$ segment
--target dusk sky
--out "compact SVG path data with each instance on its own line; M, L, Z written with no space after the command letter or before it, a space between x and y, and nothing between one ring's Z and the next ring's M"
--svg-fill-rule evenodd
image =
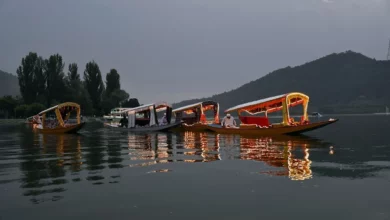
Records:
M0 0L0 69L15 74L22 57L33 51L46 58L55 53L61 54L65 61L66 69L70 62L77 62L81 76L87 62L94 60L99 64L104 80L107 72L112 68L117 69L121 76L121 85L132 97L136 97L143 103L163 100L172 102L209 96L236 88L279 68L303 64L334 52L343 52L349 49L380 60L385 59L390 36L390 0Z

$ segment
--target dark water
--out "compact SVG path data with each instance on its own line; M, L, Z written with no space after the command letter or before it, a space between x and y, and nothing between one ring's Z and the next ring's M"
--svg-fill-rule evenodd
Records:
M80 135L50 135L34 134L27 125L0 125L0 219L152 219L156 218L171 219L282 219L390 219L390 116L343 116L339 122L319 130L308 133L304 136L292 137L259 138L209 133L164 133L134 134L109 129L96 122L88 124Z

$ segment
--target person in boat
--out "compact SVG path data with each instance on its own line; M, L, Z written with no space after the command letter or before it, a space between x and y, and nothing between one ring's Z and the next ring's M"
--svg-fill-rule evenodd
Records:
M127 119L125 114L123 114L123 118L121 119L119 123L120 123L120 127L126 127L127 129L128 125L128 119Z
M160 121L160 125L166 125L168 123L167 120L166 114L165 112Z
M39 115L35 115L37 116L33 116L33 121L36 123L34 123L36 128L42 129L43 127L42 128L42 123L41 119Z
M221 126L230 128L231 127L236 127L236 122L234 118L228 113L222 120L221 122Z

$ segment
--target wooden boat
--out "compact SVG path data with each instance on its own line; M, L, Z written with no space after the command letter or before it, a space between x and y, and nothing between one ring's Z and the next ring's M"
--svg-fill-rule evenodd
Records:
M71 102L67 102L52 107L41 112L37 115L33 116L35 122L33 125L34 130L43 133L75 133L79 131L85 124L85 122L81 122L80 113L80 106L76 103ZM70 118L72 113L76 113L76 118L73 122ZM49 114L55 115L53 119L48 119Z
M196 103L178 108L174 109L173 113L176 119L176 122L180 121L184 122L179 127L175 128L175 131L204 131L208 129L208 124L219 124L219 104L216 102L208 100L210 101L205 101ZM212 110L213 114L213 121L207 121L206 116L206 112Z
M123 115L124 114L129 110L132 108L126 108L118 107L113 109L112 109L108 115L104 115L103 118L105 122L119 122L120 119L122 119Z
M259 100L243 104L227 109L224 113L228 113L237 111L241 123L239 127L232 127L228 128L217 125L209 125L208 128L214 132L230 134L245 134L267 136L291 134L298 134L320 128L336 122L339 120L337 119L331 119L323 121L314 122L314 123L309 122L309 118L307 112L309 97L303 93L293 92ZM303 108L303 114L299 121L295 122L294 118L289 115L289 108L302 104ZM283 121L281 123L273 124L269 122L268 114L282 110L282 117ZM265 116L253 116L262 112Z
M172 106L165 102L156 102L158 103L153 103L133 108L130 108L122 112L125 117L122 117L128 121L127 126L122 126L117 123L106 123L105 126L118 129L125 129L131 132L141 132L162 131L166 131L176 127L180 126L182 122L181 121L177 122L171 123L172 110ZM158 120L158 114L164 112L161 121Z

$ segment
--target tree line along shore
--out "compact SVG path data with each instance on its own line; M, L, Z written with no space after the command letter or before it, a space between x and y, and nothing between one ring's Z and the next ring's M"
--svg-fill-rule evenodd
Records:
M36 114L43 110L60 103L65 102L75 102L81 105L82 115L99 116L109 113L111 109L119 106L126 107L136 107L140 105L137 98L130 98L130 94L121 88L120 75L117 70L113 68L107 73L104 81L98 64L93 60L87 63L84 68L83 75L81 76L77 63L71 63L66 66L61 55L57 54L53 54L46 59L33 52L29 52L22 60L16 71L20 90L20 96L4 96L0 98L0 114L5 118L25 118Z

